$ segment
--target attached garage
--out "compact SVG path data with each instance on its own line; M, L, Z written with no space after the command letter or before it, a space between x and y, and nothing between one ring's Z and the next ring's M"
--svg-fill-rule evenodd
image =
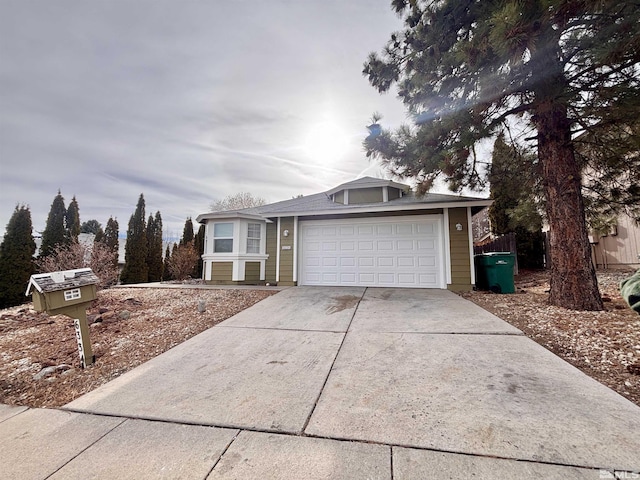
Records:
M420 216L363 218L350 219L301 221L299 238L300 272L298 277L300 285L351 286L373 286L419 288L446 288L445 280L441 214Z
M210 284L263 284L285 286L346 286L450 289L456 291L471 290L475 283L471 222L472 214L491 204L492 200L434 193L417 195L409 186L385 179L364 177L340 185L328 191L250 208L203 214L196 219L206 226L203 259L203 279Z

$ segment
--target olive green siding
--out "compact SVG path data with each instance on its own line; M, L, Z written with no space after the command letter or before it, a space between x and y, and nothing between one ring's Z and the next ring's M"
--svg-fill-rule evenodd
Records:
M269 283L275 283L276 279L277 248L277 219L273 219L273 223L267 223L266 228L266 252L270 257L266 260L265 281Z
M349 205L356 204L379 203L383 201L383 193L382 188L379 187L375 188L365 188L361 189L349 190L349 197L348 201Z
M233 262L212 262L211 267L211 283L229 283L232 281L233 267Z
M245 262L245 282L249 282L254 283L260 282L260 262Z
M451 282L448 286L448 289L456 291L467 290L472 290L471 277L470 250L469 241L469 228L466 208L451 208L449 211L449 230L451 266ZM456 224L460 223L463 227L461 231L456 230Z
M85 285L81 287L68 288L65 290L49 292L42 294L34 289L32 296L34 304L34 308L38 311L51 311L76 305L89 302L97 298L96 287L95 285ZM80 290L81 298L70 300L65 300L64 295L64 291L74 290L77 288Z
M336 193L334 199L335 203L345 204L344 203L344 191L341 191Z
M293 261L294 245L297 240L294 234L294 217L284 217L280 219L280 240L281 244L280 257L280 266L279 285L294 285L293 276ZM281 233L287 230L290 232L288 237L284 237ZM287 246L291 248L283 250L282 247L287 247Z
M389 187L388 188L388 199L389 201L394 200L400 198L400 190L395 188Z

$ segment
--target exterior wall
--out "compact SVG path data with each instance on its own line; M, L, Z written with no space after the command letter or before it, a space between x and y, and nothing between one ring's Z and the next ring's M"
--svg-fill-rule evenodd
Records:
M369 188L357 189L349 190L349 205L356 204L379 203L383 202L383 195L382 188L378 187Z
M233 262L213 262L211 265L211 280L207 283L216 284L231 284L232 282Z
M249 283L253 284L260 283L260 262L245 262L245 283Z
M396 188L390 187L388 187L388 199L389 201L394 200L400 198L400 190Z
M293 263L294 247L296 240L294 233L294 217L284 217L280 219L280 265L278 285L283 285L288 286L295 285L293 273L294 261ZM285 238L283 234L284 230L289 230L289 236Z
M593 261L597 268L620 268L625 267L640 268L640 227L634 222L632 218L626 215L621 215L617 220L617 226L606 236L599 236L592 238L598 242L592 245Z
M344 203L344 191L340 191L335 194L335 203L345 204Z
M266 272L265 281L272 284L276 282L277 245L277 237L278 233L277 228L277 219L273 219L273 223L268 223L266 226L266 253L270 256L266 261Z
M464 291L471 290L473 286L471 282L471 267L469 237L469 227L467 213L467 208L451 208L449 211L449 224L448 228L449 236L449 244L451 260L451 282L448 286L448 290L459 291ZM461 231L456 230L456 224L460 223L463 227Z

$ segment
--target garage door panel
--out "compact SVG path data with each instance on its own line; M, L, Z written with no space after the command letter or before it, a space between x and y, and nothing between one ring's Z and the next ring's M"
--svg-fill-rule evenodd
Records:
M374 242L372 241L359 241L358 244L358 249L361 251L373 251L374 249Z
M322 245L322 251L327 252L333 252L337 251L337 242L323 242Z
M436 247L436 239L427 239L425 240L418 240L417 243L417 249L420 250L426 250L435 251Z
M382 241L378 241L377 244L377 250L380 251L393 251L393 241L389 240L386 240Z
M301 285L347 285L443 288L443 268L441 248L441 217L433 216L393 217L374 219L357 219L325 221L300 221L301 240L300 251L302 258L299 264Z
M342 241L344 242L340 242L340 250L343 251L351 251L355 250L355 242L351 241Z
M377 235L392 235L393 233L393 225L389 224L386 224L382 225L377 225L375 229Z
M358 260L358 265L361 267L371 267L375 266L375 262L374 257L360 257Z
M413 240L399 240L396 242L396 246L397 250L412 250L416 247Z
M394 261L394 257L379 257L378 260L377 265L380 267L393 267L395 262Z
M413 234L413 225L409 224L398 224L396 225L395 226L397 235L409 235Z

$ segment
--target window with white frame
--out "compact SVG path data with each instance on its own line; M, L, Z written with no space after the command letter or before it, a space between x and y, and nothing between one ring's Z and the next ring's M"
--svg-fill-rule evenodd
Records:
M233 252L233 223L214 223L214 253L229 253Z
M261 224L257 223L248 223L247 246L247 253L260 253Z
M74 290L70 290L64 291L64 295L65 301L69 301L79 299L81 298L81 293L80 289L72 289Z

